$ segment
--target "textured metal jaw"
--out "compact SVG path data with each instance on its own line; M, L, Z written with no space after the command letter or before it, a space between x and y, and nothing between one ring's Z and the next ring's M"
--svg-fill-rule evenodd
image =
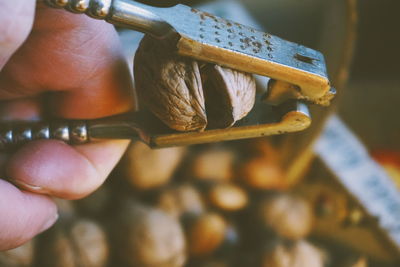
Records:
M177 53L187 56L250 73L262 75L297 86L300 90L299 97L315 103L320 103L322 99L328 99L330 94L330 85L323 55L317 51L282 39L238 23L220 18L208 13L183 5L178 5L168 8L160 8L149 6L129 0L44 0L52 6L61 7L76 13L85 13L92 17L105 20L116 25L148 33L159 38L170 38L176 41Z
M329 92L330 87L323 55L317 51L282 39L267 33L262 32L247 26L243 25L214 16L208 13L196 10L183 5L174 6L171 13L163 16L176 30L181 35L177 44L178 54L188 56L247 72L264 76L296 85L300 88L300 92L311 101L321 98ZM183 15L173 18L173 11Z

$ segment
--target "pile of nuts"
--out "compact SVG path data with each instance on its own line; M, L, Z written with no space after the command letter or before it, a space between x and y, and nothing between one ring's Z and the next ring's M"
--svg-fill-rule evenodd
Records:
M188 148L171 148L152 150L140 142L133 142L124 158L103 187L87 198L79 201L59 200L60 219L54 227L23 247L0 254L0 266L84 267L120 266L125 267L176 267L187 266L210 267L246 266L277 267L318 267L327 266L350 267L365 267L367 263L364 257L358 256L337 260L330 249L307 239L313 229L314 209L308 202L290 192L292 187L286 181L279 163L277 152L267 139L260 139L220 144L195 146Z

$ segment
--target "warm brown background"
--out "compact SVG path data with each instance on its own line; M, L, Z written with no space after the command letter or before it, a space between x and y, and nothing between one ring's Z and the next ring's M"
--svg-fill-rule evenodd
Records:
M400 38L400 20L399 15L400 1L392 0L368 1L358 0L358 15L359 23L357 32L358 36L354 56L353 65L351 69L349 82L345 89L340 100L339 110L342 117L367 145L371 150L378 149L400 149ZM325 29L320 25L330 1L314 0L304 0L300 1L290 0L243 0L243 2L262 23L267 26L269 31L284 38L313 47L318 47L319 37ZM337 21L330 21L333 26L345 17L336 17Z

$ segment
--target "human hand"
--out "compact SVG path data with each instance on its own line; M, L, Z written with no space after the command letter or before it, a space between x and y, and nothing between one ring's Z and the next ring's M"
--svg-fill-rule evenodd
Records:
M71 14L61 10L50 9L34 0L0 0L0 120L27 119L35 119L45 115L76 119L90 119L118 114L133 108L132 85L128 68L122 55L118 37L113 27L105 22L91 19L86 16ZM62 142L53 140L31 142L12 154L0 154L0 181L0 250L10 249L20 245L51 226L57 218L57 209L51 197L71 199L81 198L92 192L100 186L118 161L128 144L128 141L106 141L72 147Z

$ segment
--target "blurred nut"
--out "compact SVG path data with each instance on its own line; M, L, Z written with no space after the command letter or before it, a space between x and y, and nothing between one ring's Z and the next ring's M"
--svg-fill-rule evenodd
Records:
M160 195L158 196L157 207L166 212L175 218L179 218L184 215L189 214L201 214L204 210L204 204L202 198L200 194L196 189L196 188L188 184L183 184L179 185L173 186L168 187L161 191Z
M189 169L190 175L198 179L207 180L222 180L226 181L231 179L233 175L233 165L235 158L235 154L232 150L226 149L211 149L199 153L193 160Z
M143 143L139 142L135 142L129 147L124 159L125 165L125 172L129 181L135 188L143 190L159 187L169 182L182 159L186 149L182 147L158 149L151 149Z
M325 266L326 257L324 253L319 249L312 245L306 241L299 241L294 244L290 245L278 244L264 254L262 258L262 267L321 267Z
M132 202L133 203L127 203L127 207L121 211L121 215L115 225L115 234L118 240L118 253L122 261L129 266L142 267L179 267L185 264L186 257L185 253L186 245L182 227L176 219L159 210Z
M301 239L305 237L311 232L314 219L312 206L309 203L301 198L287 194L279 194L272 197L264 199L260 204L259 209L259 215L264 225L280 236L288 239L295 240Z
M77 253L80 259L80 266L103 266L107 263L109 251L107 239L105 233L98 224L87 220L81 220L72 225L70 232L70 236L73 246Z
M220 209L228 211L236 211L241 209L245 207L248 203L248 199L247 192L238 186L234 184L228 183L219 183L212 185L208 193L208 198L211 204Z
M227 223L223 217L215 213L205 213L195 218L190 224L187 230L187 235L189 250L190 255L194 257L199 257L211 255L214 252L220 247L225 239L226 232L227 228Z
M247 153L255 157L264 157L276 162L280 161L280 156L279 150L275 147L273 145L269 139L264 137L260 138L258 138L250 139L243 141L245 145L245 149Z
M108 260L109 250L107 239L105 234L101 227L93 221L85 220L77 220L79 221L67 222L58 222L55 227L44 236L40 243L39 260L39 266L44 267L77 267L81 266L94 267L100 267L105 266Z
M51 232L47 232L44 239L40 242L39 259L39 266L48 267L73 267L77 266L75 260L75 252L72 244L69 239L68 234L61 230L59 225L56 225Z
M263 157L255 157L243 162L239 168L238 173L239 176L246 185L256 189L267 190L280 190L287 189L288 186L285 180L284 172L281 168L277 163L277 162L269 158Z
M4 251L0 251L0 266L11 267L28 267L33 265L34 253L35 242L34 241L30 241L19 247L10 250Z
M204 130L207 126L214 127L228 127L245 116L254 106L256 88L254 79L252 75L218 66L200 63L193 59L176 55L174 49L166 43L146 35L142 40L135 56L134 70L136 87L140 101L146 105L158 118L171 128L180 131Z

